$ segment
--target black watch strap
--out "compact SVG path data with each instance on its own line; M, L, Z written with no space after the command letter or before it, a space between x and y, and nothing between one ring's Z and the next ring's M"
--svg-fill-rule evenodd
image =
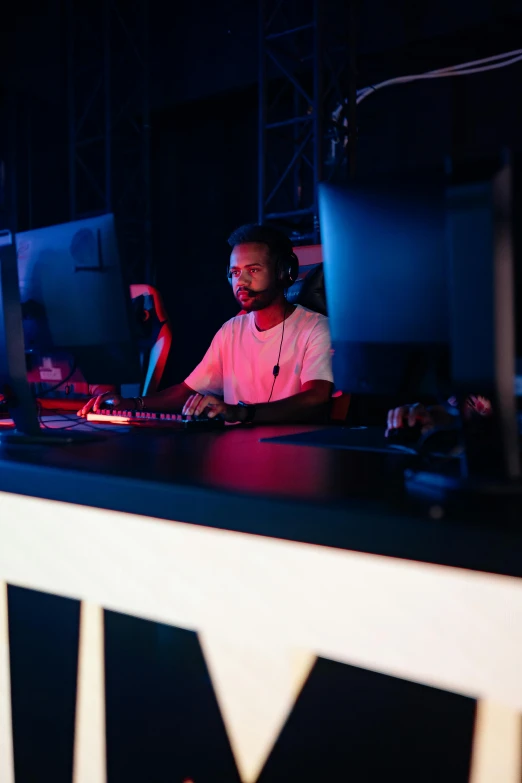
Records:
M246 403L240 400L238 403L239 406L246 408L246 413L245 417L242 421L242 423L251 423L255 417L256 409L256 405Z

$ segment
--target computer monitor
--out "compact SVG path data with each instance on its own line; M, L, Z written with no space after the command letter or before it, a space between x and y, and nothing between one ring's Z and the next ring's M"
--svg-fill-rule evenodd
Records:
M520 478L520 451L518 439L515 392L516 364L516 309L521 305L516 296L516 275L517 259L513 228L519 218L520 205L515 198L513 186L513 167L508 158L502 163L497 161L475 164L472 171L454 172L447 196L448 247L450 259L452 374L453 387L462 401L468 394L481 395L491 400L492 415L480 421L480 417L462 417L466 442L466 462L469 475L488 478L516 479Z
M326 288L333 348L334 383L344 391L360 394L395 394L410 374L410 395L402 397L402 404L415 401L422 388L429 393L456 392L463 404L469 394L487 396L492 402L493 415L477 427L463 419L467 474L479 479L518 479L520 472L515 403L515 349L513 216L512 167L497 161L493 168L473 167L473 176L456 174L448 184L383 183L340 187L326 184L319 189ZM451 346L451 372L443 377L435 370Z
M113 216L109 214L16 234L19 281L26 351L34 352L38 357L69 354L88 383L113 385L139 383L141 375L139 355L136 346L129 291L120 263Z
M401 394L444 394L448 379L449 333L448 297L448 256L445 244L445 201L443 185L407 184L390 181L349 186L320 185L320 210L325 280L333 353L334 384L343 391L364 395L387 395L400 398Z
M0 390L5 396L17 429L2 436L2 441L14 443L72 442L100 437L84 433L61 433L40 430L35 403L28 383L25 353L26 347L41 354L63 351L69 353L88 381L110 384L139 383L141 373L138 346L133 327L129 289L120 266L112 214L98 217L24 233L14 239L9 231L0 231Z

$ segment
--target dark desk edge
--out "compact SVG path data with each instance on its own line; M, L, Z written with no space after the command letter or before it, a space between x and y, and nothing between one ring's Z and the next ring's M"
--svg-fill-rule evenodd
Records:
M188 485L170 484L117 477L100 474L0 461L0 490L17 494L146 516L171 521L176 521L244 533L441 565L522 577L522 526L504 528L452 520L434 520L426 516L403 514L381 502L355 498L349 504L321 503L284 498L260 497Z

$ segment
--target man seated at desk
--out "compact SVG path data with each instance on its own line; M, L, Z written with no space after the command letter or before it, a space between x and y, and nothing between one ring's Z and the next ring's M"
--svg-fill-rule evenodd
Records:
M263 423L325 421L333 388L330 335L327 317L300 306L287 303L284 291L297 279L298 262L287 235L271 226L248 225L235 230L228 241L232 249L227 275L239 305L246 314L237 316L226 322L216 334L202 361L184 381L165 390L129 400L113 393L106 393L91 399L77 414L81 416L105 406L120 410L139 409L161 412L181 412L188 416L221 416L229 423Z

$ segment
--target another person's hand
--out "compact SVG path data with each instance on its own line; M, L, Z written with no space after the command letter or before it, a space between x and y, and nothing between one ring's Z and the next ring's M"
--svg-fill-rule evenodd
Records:
M81 417L86 417L88 413L92 411L94 413L98 412L100 408L105 408L109 407L113 410L133 410L136 406L134 400L125 398L114 392L105 392L103 394L93 397L87 402L85 406L78 411L77 415Z
M426 407L420 403L401 406L389 411L387 419L387 428L385 434L386 438L391 431L405 427L413 427L420 424L422 429L422 433L425 434L436 427L449 428L454 425L454 417L442 406L434 406Z
M202 395L197 393L190 396L187 400L182 411L183 415L188 416L200 416L205 415L210 419L214 418L220 414L226 422L233 423L240 421L239 406L228 404L219 398L212 395Z

